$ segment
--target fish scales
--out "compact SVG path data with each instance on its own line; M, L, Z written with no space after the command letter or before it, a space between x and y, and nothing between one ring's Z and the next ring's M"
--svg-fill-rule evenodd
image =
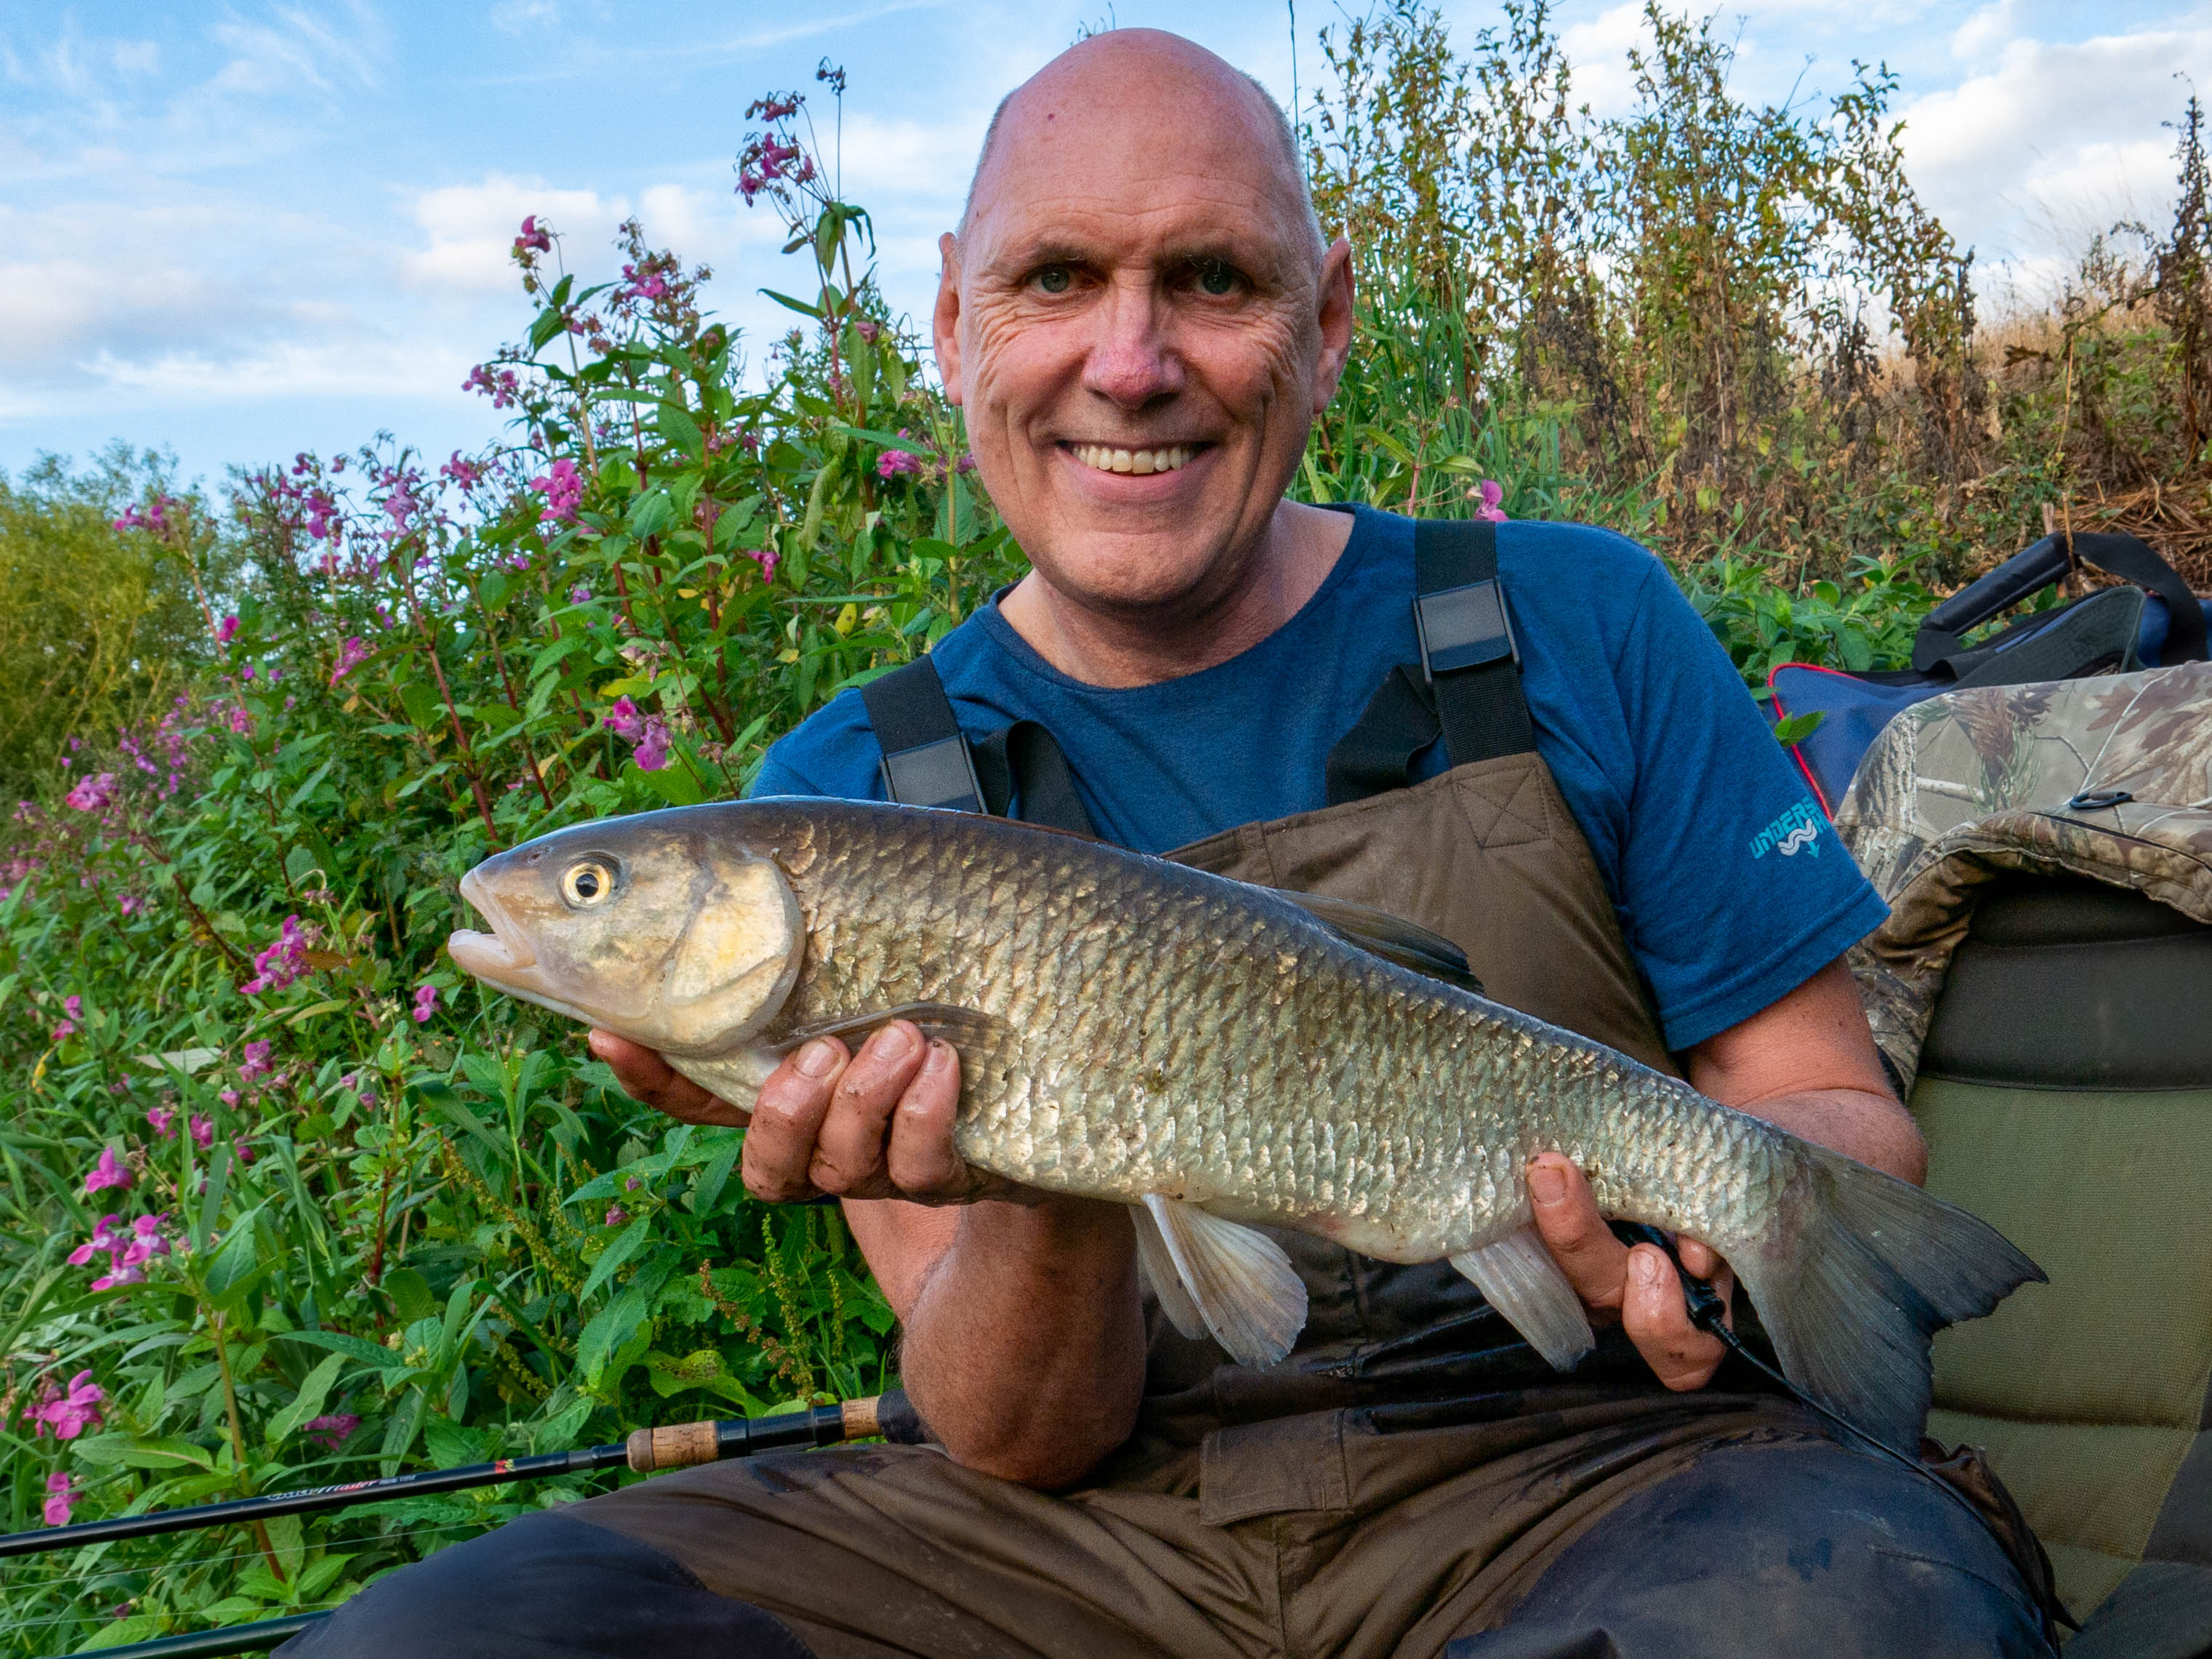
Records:
M1079 1175L1085 1195L1128 1200L1147 1191L1238 1203L1256 1218L1292 1225L1338 1213L1356 1225L1367 1251L1415 1261L1486 1243L1526 1221L1526 1204L1491 1165L1559 1149L1595 1163L1601 1204L1704 1236L1740 1237L1747 1218L1719 1212L1708 1170L1733 1144L1655 1136L1678 1084L1604 1059L1595 1045L1506 1043L1519 1062L1498 1066L1498 1028L1534 1024L1323 935L1296 909L1230 903L1212 880L1097 855L1083 844L1023 834L970 837L950 857L928 838L841 833L817 852L810 814L793 838L808 849L787 865L815 945L772 1035L908 1003L945 1003L1002 1018L1007 1035L993 1054L969 1054L958 1144L971 1161L1026 1182ZM1739 1208L1752 1190L1721 1183ZM918 919L908 894L931 894ZM1541 1118L1521 1109L1540 1095Z
M1302 1230L1398 1262L1451 1259L1557 1364L1570 1365L1589 1340L1580 1304L1528 1228L1528 1159L1556 1150L1581 1164L1604 1213L1674 1229L1714 1244L1738 1271L1793 1382L1892 1443L1911 1444L1929 1396L1929 1335L1942 1324L1980 1315L2038 1269L1985 1225L1897 1180L1726 1107L1612 1050L1382 958L1353 938L1403 949L1388 917L1322 921L1289 897L1103 845L982 817L846 801L770 800L678 809L562 830L486 860L462 884L494 932L453 935L454 960L488 982L664 1051L678 1069L743 1105L790 1043L823 1026L852 1033L916 1005L957 1042L963 1073L955 1143L970 1164L1045 1190L1130 1205L1146 1270L1171 1317L1255 1365L1280 1358L1304 1320L1304 1291L1279 1248L1246 1223Z

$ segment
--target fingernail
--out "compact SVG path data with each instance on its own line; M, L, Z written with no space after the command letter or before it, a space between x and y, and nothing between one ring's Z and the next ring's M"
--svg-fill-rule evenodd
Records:
M950 1045L939 1040L931 1040L924 1064L925 1072L937 1073L945 1071L952 1063L954 1055Z
M1654 1252L1640 1249L1633 1252L1632 1256L1632 1270L1638 1282L1647 1287L1655 1287L1660 1283L1662 1273L1662 1263Z
M1528 1180L1532 1196L1536 1203L1548 1206L1559 1203L1565 1197L1567 1188L1563 1172L1552 1164L1536 1164L1528 1170Z
M904 1058L912 1049L915 1041L915 1034L911 1028L902 1022L884 1028L876 1034L870 1044L877 1058L886 1060L896 1060Z
M836 1047L826 1039L817 1039L805 1046L800 1052L798 1060L799 1070L803 1075L817 1079L826 1075L836 1067L839 1057Z

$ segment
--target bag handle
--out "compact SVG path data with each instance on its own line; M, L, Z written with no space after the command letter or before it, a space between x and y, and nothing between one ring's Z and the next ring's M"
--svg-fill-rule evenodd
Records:
M1925 618L1915 638L1911 667L1923 674L1966 652L1960 635L2064 575L2076 560L2152 591L2166 601L2169 616L2168 643L2161 659L2167 662L2208 659L2208 634L2204 615L2187 582L2154 550L2136 537L2123 533L2080 532L2069 538L2059 533L2042 538L1940 605Z

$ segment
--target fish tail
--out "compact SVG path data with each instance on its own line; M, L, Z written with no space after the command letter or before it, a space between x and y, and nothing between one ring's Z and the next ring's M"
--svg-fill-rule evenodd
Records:
M1788 1206L1790 1218L1756 1248L1731 1259L1790 1380L1808 1395L1890 1446L1910 1451L1917 1446L1932 1397L1932 1334L1946 1325L1988 1314L2019 1284L2046 1280L2038 1266L1989 1224L1908 1183L1830 1150L1803 1145L1803 1201Z

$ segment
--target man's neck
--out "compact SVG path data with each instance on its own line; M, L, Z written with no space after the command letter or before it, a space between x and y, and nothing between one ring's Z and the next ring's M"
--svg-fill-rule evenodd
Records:
M1007 594L1000 609L1006 622L1055 669L1086 684L1112 688L1139 687L1203 671L1251 648L1291 620L1327 580L1350 539L1352 516L1285 501L1272 518L1267 538L1233 587L1206 602L1156 611L1101 611L1051 586L1034 569Z

